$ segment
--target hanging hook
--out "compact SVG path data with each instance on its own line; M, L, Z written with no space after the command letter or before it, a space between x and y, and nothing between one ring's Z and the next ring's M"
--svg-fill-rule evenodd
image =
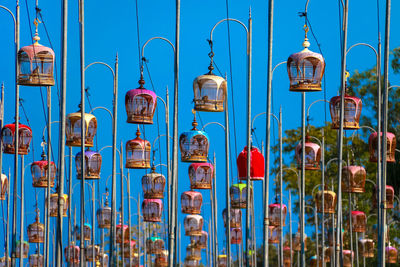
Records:
M214 70L213 63L214 52L213 51L213 44L212 40L207 39L208 42L210 47L210 53L209 51L208 55L210 58L210 64L208 68L209 69L209 73L207 74L211 75L213 74L212 71Z

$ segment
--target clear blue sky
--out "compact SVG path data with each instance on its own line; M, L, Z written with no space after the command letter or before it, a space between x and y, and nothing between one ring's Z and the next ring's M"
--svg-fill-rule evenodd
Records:
M86 41L86 65L97 60L113 65L117 51L119 56L119 80L118 143L135 138L136 125L127 124L124 103L125 92L138 86L139 73L135 5L135 1L85 1ZM226 16L226 1L181 1L181 27L179 89L179 133L191 129L192 113L192 83L194 78L207 72L209 47L206 41L214 24ZM245 34L240 26L231 23L232 74L230 74L226 23L221 25L214 31L214 45L215 61L223 74L227 73L229 89L233 77L238 154L246 144L246 123L244 114L246 110L246 73ZM229 16L247 23L250 5L253 22L252 116L265 111L267 75L267 1L254 1L229 1ZM320 43L326 62L326 96L328 100L338 92L340 77L339 1L316 1L310 0L308 15L314 32ZM275 1L273 65L286 60L290 54L300 51L304 35L302 28L304 20L297 15L304 10L304 1ZM164 36L174 42L175 30L175 1L138 1L139 13L140 45L153 36ZM78 2L69 0L67 107L67 113L76 111L80 100ZM363 41L377 47L377 1L350 0L349 15L348 45ZM2 56L0 66L0 80L5 82L5 124L14 121L14 58L12 20L3 10L0 14ZM154 40L146 49L145 53L154 87L158 95L165 98L165 89L168 85L172 104L173 88L173 54L168 44ZM300 95L288 91L289 84L285 67L281 65L274 74L273 87L273 111L276 115L281 105L283 110L283 128L288 129L299 127L301 122ZM217 165L219 252L223 247L223 233L222 210L225 206L225 180L223 132L214 125L206 129L210 137L210 156L215 150ZM31 153L25 159L26 164L39 159L42 130L45 124L41 106L40 89L32 87L21 87L20 92L34 135L35 160ZM104 67L94 67L86 72L86 85L90 87L90 101L93 107L104 106L111 109L112 99L112 76ZM61 20L60 1L41 0L39 4L57 57L57 70L60 70L60 38ZM349 54L347 69L352 72L369 68L375 64L375 55L366 48L356 48ZM111 120L104 111L95 111L99 124L97 137L98 148L111 144ZM29 26L35 15L34 1L28 0L31 21L27 17L26 1L21 1L21 47L31 44ZM164 107L159 103L157 110L160 124L158 129L156 124L145 127L145 138L152 142L158 134L165 134ZM397 13L400 7L396 1L392 1L392 26L390 48L397 48L400 32L396 27L400 22ZM255 184L255 202L257 218L256 224L257 236L262 236L262 218L261 181ZM103 151L103 162L100 192L104 192L107 178L111 173L111 149ZM188 164L179 162L179 195L189 189ZM141 193L140 180L145 171L134 170L130 172L131 182L131 192L135 198ZM27 168L25 191L28 200L34 199L34 194L40 192L39 199L43 207L43 190L34 190L31 186L31 176ZM312 125L322 125L324 121L323 105L319 103L311 109ZM255 124L258 143L265 139L265 117L260 117ZM211 121L223 122L223 113L201 113L201 119L204 124ZM26 201L26 225L34 222L33 201ZM210 212L208 191L203 191L203 215L208 221ZM58 121L57 87L52 88L53 118ZM383 38L385 2L379 0L380 16L380 27ZM307 105L318 99L324 98L324 92L307 94ZM12 167L12 156L5 154L3 164L4 171ZM39 30L42 45L49 46L42 23ZM1 3L14 11L15 1L5 0ZM234 153L233 116L231 116L232 156L236 157ZM314 38L309 34L311 50L318 51ZM182 260L185 255L184 247L190 242L185 236L182 240ZM149 74L145 71L146 88L152 89ZM53 126L53 144L57 143L57 124ZM166 163L166 153L164 149L161 156L162 163ZM79 186L76 186L74 201L79 197ZM395 85L397 80L391 74L390 81ZM178 220L182 225L184 216L180 213ZM271 138L277 138L277 125ZM25 115L21 114L21 122L26 123ZM86 216L91 218L89 205ZM74 170L73 183L77 182ZM164 139L161 147L166 148ZM295 222L292 229L298 229ZM328 112L327 121L331 120ZM52 149L57 153L57 146ZM259 237L256 243L261 244ZM273 192L271 187L271 202Z

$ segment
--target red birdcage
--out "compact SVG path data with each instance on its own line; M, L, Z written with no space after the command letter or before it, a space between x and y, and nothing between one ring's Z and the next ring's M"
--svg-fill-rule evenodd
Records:
M386 198L384 207L387 209L392 209L394 206L394 189L392 186L388 185L386 185ZM375 209L378 205L378 192L377 187L376 185L373 189L373 206Z
M71 246L67 247L64 249L65 259L66 262L74 264L79 264L80 260L80 250L79 246L73 244L72 242Z
M319 145L310 141L310 137L306 135L305 150L305 169L308 170L318 170L320 169L321 149ZM297 163L299 169L301 169L302 165L302 142L301 142L296 146L295 155Z
M163 250L162 253L156 255L155 262L155 267L168 267L168 250Z
M211 189L212 187L213 171L213 165L210 163L192 163L189 167L189 176L191 185L191 189Z
M388 245L390 246L386 247L386 254L385 252L386 258L386 262L389 263L397 263L398 252L396 248L392 246Z
M290 86L289 90L297 92L304 92L321 91L321 81L324 74L325 64L324 59L321 54L316 53L309 50L310 43L308 41L307 34L308 28L306 28L306 32L305 37L303 44L304 49L297 53L291 54L287 61L287 69L289 77L290 82Z
M150 254L160 254L164 251L165 247L164 240L158 237L149 237L151 238L147 238L146 243L147 253Z
M269 235L268 236L268 243L273 244L278 244L280 241L280 236L281 228L279 227L272 226L268 226Z
M0 180L0 200L5 200L6 198L7 190L8 192L9 182L7 176L5 174L1 173Z
M76 111L78 112L68 114L66 118L66 145L69 146L80 147L82 142L81 129L81 110ZM84 115L85 124L84 122L85 128L85 147L93 147L93 139L96 134L97 130L97 120L95 116L86 112Z
M395 163L395 157L396 141L396 137L393 133L387 132L387 143L386 141L387 148L386 161L390 163ZM370 157L369 161L372 162L377 162L378 160L378 133L375 132L370 135L369 140L369 149ZM383 134L382 131L380 135L382 139ZM383 152L383 147L381 147L381 148ZM382 141L382 146L384 145Z
M32 267L43 267L44 265L44 259L43 255L39 254L37 252L34 254L29 255L29 266Z
M240 183L238 184L233 184L230 188L231 207L235 209L245 209L247 204L247 185L244 183ZM252 187L250 185L250 199L251 199L253 191Z
M282 208L281 206L279 203L273 203L268 206L269 208L269 221L271 226L281 226L280 216L281 210L282 209L282 226L285 226L285 220L287 212L287 208L286 205L282 204Z
M350 250L343 250L343 255L342 253L343 261L343 267L351 267L353 262L354 256L354 252Z
M58 207L59 197L58 193L55 193L50 195L50 204L49 215L52 217L57 217L58 215ZM61 200L63 203L63 211L62 215L63 217L67 217L68 205L69 204L68 200L68 196L67 194L63 194L62 198L61 196ZM47 205L47 200L46 203Z
M230 230L231 240L231 244L241 244L242 242L242 229L240 228L231 228Z
M190 236L201 236L202 234L202 230L204 222L203 217L199 215L187 215L184 220L184 223L185 235Z
M250 180L263 180L265 175L265 164L264 157L258 148L254 147L251 147L250 166ZM237 166L240 180L247 180L247 145L239 155L237 159Z
M84 249L85 259L86 261L90 262L94 262L98 261L101 255L100 247L97 245L89 245Z
M138 127L135 139L131 140L126 143L126 163L124 167L134 169L146 169L150 168L150 163L151 143L146 140L140 138L141 133Z
M123 225L121 221L116 227L116 242L119 244L126 243L124 242L129 242L131 238L130 239L129 230L129 226L127 225Z
M33 183L33 187L39 187L43 188L48 186L48 180L49 182L48 174L49 162L46 158L46 156L44 152L42 155L42 160L33 162L31 165L31 172ZM54 187L54 182L57 170L54 162L50 162L50 187Z
M209 138L206 132L200 131L196 128L198 124L195 117L192 124L193 128L187 132L183 132L180 136L179 140L181 155L181 162L207 162L208 153L209 149Z
M149 222L160 222L162 214L163 206L162 200L158 199L145 199L142 203L142 209L144 221Z
M188 245L186 249L186 259L193 260L201 260L201 249L196 247L196 246L191 243L191 244Z
M208 233L206 231L202 231L201 234L201 236L192 236L190 237L191 243L192 244L196 247L202 249L207 249Z
M40 221L39 212L37 209L36 213L37 213L36 217L35 222L29 225L28 224L27 230L28 238L28 242L33 243L44 243L44 236L45 228L44 224L41 224Z
M375 244L373 240L372 239L364 238L360 238L358 241L358 246L359 252L363 257L368 258L373 258L374 256L374 248Z
M21 243L20 240L17 240L16 243L15 257L18 258L20 258L21 257L21 253L22 251L22 256L23 259L28 258L29 250L29 243L27 241L23 241L21 245Z
M181 209L182 213L189 214L200 214L201 210L202 202L202 194L198 192L194 191L187 191L182 193L181 198Z
M366 230L367 222L367 218L365 213L361 211L351 211L352 226L352 230L353 232L364 233Z
M344 107L343 130L356 130L360 128L359 123L362 107L362 100L359 98L345 94L344 99ZM332 126L331 124L332 129L340 129L340 112L341 96L336 96L331 98L330 103L330 110L332 121Z
M320 191L316 194L315 199L317 207L317 212L320 213L324 212L325 213L331 214L335 213L336 203L337 200L335 192L327 190L322 190L324 191ZM322 206L322 198L324 201L324 206Z
M145 200L146 199L161 199L164 197L164 193L166 181L165 176L161 174L155 172L155 168L153 167L151 171L151 173L147 174L142 177L142 187Z
M85 223L84 226L84 231L83 238L84 236L84 241L90 241L91 239L91 232L92 228L90 224L89 223ZM81 236L80 231L81 230L80 225L76 225L75 228L75 232L76 240L81 240Z
M227 83L225 79L219 76L214 75L211 70L209 73L199 76L194 79L193 84L194 98L195 110L198 111L219 112L224 111L224 104L226 96L227 87Z
M241 209L235 209L231 208L230 211L230 227L233 228L237 228L242 226L242 213ZM224 227L227 227L227 210L226 207L223 211L222 216L223 214Z
M139 88L133 89L128 91L125 96L125 105L127 116L127 123L144 124L153 124L153 118L157 104L157 95L152 91L148 90L144 88L144 82L142 74L139 83L140 84Z
M16 125L14 121L14 123L5 125L2 129L1 134L1 139L3 148L3 152L7 154L15 154L15 139ZM19 142L18 147L18 155L27 155L29 152L29 146L32 139L32 131L30 127L20 123L18 129Z
M85 162L85 179L100 179L100 174L102 161L102 157L100 153L87 149L84 154ZM81 152L78 152L75 157L77 179L81 179L82 175L81 174L82 170L81 161Z
M123 258L128 258L134 255L136 248L136 242L133 240L129 241L125 241L122 247L122 254Z
M366 174L366 170L361 166L357 166L351 165L353 166L346 166L342 168L342 188L343 192L348 193L364 193L365 191Z

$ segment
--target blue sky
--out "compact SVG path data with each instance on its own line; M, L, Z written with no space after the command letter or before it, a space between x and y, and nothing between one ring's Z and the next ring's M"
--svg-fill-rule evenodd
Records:
M103 1L85 1L85 42L86 64L100 60L113 66L116 52L119 56L118 145L135 137L136 125L127 124L124 102L125 92L138 86L139 73L135 5L135 1L121 1L114 3ZM211 29L216 22L226 17L226 1L181 1L181 26L179 92L179 133L191 129L193 92L192 83L194 78L207 72L209 47L207 41ZM226 23L219 25L213 35L215 60L223 75L228 74L228 88L234 88L237 153L246 145L246 46L245 32L238 24L231 23L232 74L230 73ZM252 116L265 111L267 76L267 1L254 1L229 1L229 16L247 24L250 5L253 22ZM328 100L338 92L340 78L339 1L310 1L308 15L313 30L321 46L326 62L326 96ZM304 1L275 1L273 65L286 60L290 54L300 51L304 35L303 26L304 20L297 15L304 10ZM140 45L153 36L162 36L174 42L175 34L175 1L138 1L139 13ZM171 103L173 94L173 54L168 44L153 40L146 48L145 53L150 74L145 70L146 88L152 89L150 78L158 95L165 98L165 87L169 88ZM69 1L68 50L67 113L76 112L80 97L78 1ZM363 41L377 47L377 1L352 0L349 7L348 45ZM5 123L14 122L14 58L12 21L6 12L2 11L0 17L2 59L0 63L0 80L5 82ZM301 96L288 90L289 84L285 67L281 66L275 70L273 84L273 112L277 114L281 105L283 112L283 130L299 127L301 122ZM206 128L210 138L210 154L216 152L217 164L218 210L219 252L223 247L223 233L222 210L225 206L224 188L225 184L224 148L222 130L214 126ZM24 159L26 164L39 159L42 130L45 124L40 101L40 88L21 87L21 97L34 133L35 160L31 154ZM86 71L86 86L90 87L90 101L93 107L98 106L112 107L112 76L105 68L96 66ZM60 71L60 1L41 0L39 4L58 61L56 70ZM368 48L355 48L348 56L347 69L352 72L369 68L375 64L375 55ZM97 138L98 148L111 144L111 120L104 111L95 111L99 124ZM159 103L157 110L160 124L145 126L145 138L152 142L158 134L165 134L164 107ZM21 1L21 47L31 43L27 14L26 1ZM390 49L397 47L400 33L396 27L400 19L396 14L400 4L393 0L392 7L392 25ZM103 162L100 192L104 192L107 178L111 173L111 150L107 149L103 153ZM188 164L179 162L179 194L189 189ZM145 171L130 171L132 196L136 197L141 193L140 180ZM322 125L324 121L323 104L315 104L311 111L312 125ZM259 117L255 124L258 141L265 140L265 117ZM256 182L255 187L255 198L256 214L262 213L261 182ZM200 122L223 121L223 113L202 113ZM33 199L36 191L32 189L30 172L26 172L26 199ZM57 87L52 88L53 120L58 120ZM25 224L34 222L33 205L28 201L25 206L27 214ZM380 29L384 38L384 21L385 1L379 1L380 15ZM307 94L307 105L318 99L324 99L324 92ZM49 46L42 23L39 29L41 44ZM12 156L4 155L3 169L12 168ZM232 156L236 157L233 136L233 116L231 111L231 140ZM35 17L34 1L27 0L31 21ZM261 235L262 222L261 217L256 220L257 236ZM14 11L15 1L5 0L1 3ZM309 34L312 51L318 51L315 39ZM210 210L206 203L203 207L204 216L208 221ZM53 145L57 140L57 124L53 126ZM202 190L204 203L209 202L208 192ZM395 85L399 78L389 75L391 83ZM161 162L166 163L165 148L161 153ZM185 236L182 240L182 248L190 241ZM272 138L278 137L276 124ZM184 216L180 213L178 220L182 225ZM75 190L78 198L80 189L78 185ZM26 123L25 117L21 114L21 122ZM165 139L161 139L161 146L165 147ZM42 189L39 198L43 204ZM73 183L77 182L74 170ZM91 214L88 206L86 216ZM298 229L296 222L292 229ZM186 253L182 250L182 260ZM326 113L328 122L331 116ZM276 156L272 155L271 164ZM172 106L169 112L172 118Z

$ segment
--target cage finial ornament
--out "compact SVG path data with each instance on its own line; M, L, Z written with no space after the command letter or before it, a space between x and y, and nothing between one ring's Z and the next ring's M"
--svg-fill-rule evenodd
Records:
M305 36L302 46L304 47L304 51L307 51L310 46L309 40L307 36L309 29L307 25L305 24L303 27L305 32Z

